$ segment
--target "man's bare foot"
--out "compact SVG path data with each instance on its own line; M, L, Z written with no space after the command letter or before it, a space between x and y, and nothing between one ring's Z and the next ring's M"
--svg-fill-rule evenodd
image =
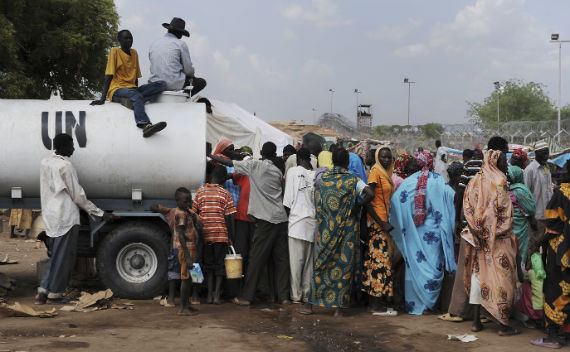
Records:
M187 308L183 308L178 311L178 315L186 316L190 316L195 315L197 314L197 310L189 307L185 307Z
M478 323L474 322L471 327L471 331L474 332L478 332L484 329L484 327L480 322Z
M501 326L501 327L498 333L499 336L509 336L518 335L520 332L515 328L513 328L509 326Z

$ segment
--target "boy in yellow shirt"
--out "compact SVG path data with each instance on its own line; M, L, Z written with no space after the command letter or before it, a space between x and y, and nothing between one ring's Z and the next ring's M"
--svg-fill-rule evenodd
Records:
M133 104L135 120L138 127L143 129L143 137L149 137L165 128L167 124L163 122L152 124L145 110L144 104L149 101L155 98L165 90L166 84L164 81L158 81L138 87L138 80L141 76L137 50L131 48L133 41L133 37L129 30L121 30L118 34L119 47L112 48L109 53L105 76L103 91L100 99L92 102L91 105L103 105L107 96L110 101L117 102L123 98L127 99Z

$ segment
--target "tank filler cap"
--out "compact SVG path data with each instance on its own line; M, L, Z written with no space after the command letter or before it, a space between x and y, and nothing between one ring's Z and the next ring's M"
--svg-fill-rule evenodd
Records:
M142 189L132 189L132 201L137 202L141 202L142 200Z
M62 100L60 91L57 89L53 89L55 90L52 90L49 100Z

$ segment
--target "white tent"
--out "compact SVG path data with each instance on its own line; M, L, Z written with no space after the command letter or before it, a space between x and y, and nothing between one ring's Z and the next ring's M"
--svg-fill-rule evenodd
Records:
M213 99L209 99L212 105L212 114L208 114L207 123L207 131L206 140L211 143L214 149L219 141L225 138L231 139L236 148L247 145L251 147L255 156L259 156L259 152L263 143L270 141L276 144L277 148L277 154L281 156L283 148L288 144L293 144L293 138L287 134L274 127L233 103L228 103Z

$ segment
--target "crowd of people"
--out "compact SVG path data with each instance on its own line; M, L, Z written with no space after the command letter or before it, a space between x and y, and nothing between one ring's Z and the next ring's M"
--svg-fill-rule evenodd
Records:
M181 187L175 193L176 209L155 205L150 210L163 214L172 231L172 252L169 258L168 295L161 304L173 307L179 280L181 301L179 313L185 315L197 314L193 306L201 302L201 285L207 288L206 303L221 304L225 295L241 306L250 306L265 292L271 302L285 305L298 302L298 314L314 314L313 306L332 308L335 316L341 316L344 308L365 304L373 315L391 317L403 312L416 315L433 314L442 308L443 279L452 276L454 281L447 310L439 319L455 322L471 319L473 332L483 329L485 320L499 324L498 335L507 336L520 333L509 321L514 317L525 326L544 328L548 336L531 342L538 346L557 348L567 344L570 333L570 213L570 176L568 164L558 173L559 185L555 185L547 161L549 157L548 145L542 141L535 144L533 161L520 149L514 150L508 160L509 147L505 138L493 137L488 141L486 150L464 150L462 162L448 162L449 155L438 140L434 154L420 148L415 156L404 154L394 156L394 151L385 146L370 150L363 156L348 152L341 144L334 144L326 151L318 141L311 140L297 147L286 146L278 157L275 143L266 142L260 150L261 159L253 160L250 147L235 148L230 140L224 139L213 148L208 143L205 180L194 196L188 189ZM55 153L42 161L40 178L42 210L51 257L38 289L37 303L62 302L76 248L80 207L91 216L110 220L112 216L88 201L68 157L74 153L73 138L61 133L54 138ZM224 260L230 245L243 256L243 280L226 280ZM193 283L190 273L197 263L202 267L206 278L205 285Z
M283 151L283 157L278 157L275 144L268 142L263 145L260 160L254 160L245 149L235 149L230 140L221 141L208 155L206 183L197 193L214 186L232 192L217 198L218 225L227 227L227 244L233 244L244 257L245 267L243 283L225 293L236 305L248 306L255 301L263 280L268 285L270 300L280 304L301 303L296 310L299 314L314 314L313 306L333 308L335 317L342 315L343 309L360 304L367 305L371 314L379 316L395 316L402 312L419 315L439 312L444 277L452 275L454 281L447 313L438 317L449 322L472 320L472 331L480 331L488 320L497 322L500 337L521 333L510 322L514 317L524 325L545 328L549 336L531 342L536 345L555 348L567 343L570 282L566 269L570 264L570 242L568 238L569 176L565 167L560 174L561 186L556 186L546 162L549 156L548 144L539 141L534 147L535 160L530 163L526 153L518 149L509 154L507 141L499 136L489 139L485 152L479 149L463 151L463 162L449 162L447 153L438 141L434 154L421 150L414 156L400 154L396 159L388 146L370 150L363 158L336 144L325 152L319 143L308 142L297 149L288 145ZM204 249L211 245L206 227L211 218L209 213L194 206L197 217L204 225ZM235 213L241 204L242 215L249 223L239 231L227 216ZM218 251L208 251L216 263L221 263L228 248ZM243 178L240 184L226 184L238 176ZM223 178L221 164L231 171ZM445 175L434 171L437 164L440 170L445 166ZM218 293L218 282L213 286Z

